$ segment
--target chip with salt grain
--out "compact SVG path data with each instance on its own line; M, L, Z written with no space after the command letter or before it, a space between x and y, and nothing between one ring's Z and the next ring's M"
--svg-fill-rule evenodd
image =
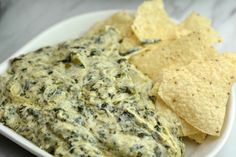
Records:
M219 33L214 30L211 26L211 20L207 18L202 16L199 14L195 12L194 12L189 16L181 23L177 26L178 28L178 32L177 34L181 36L190 32L198 32L204 34L205 42L211 43L215 43L223 41L222 40L222 39L219 34Z
M158 110L159 114L165 118L168 121L167 126L170 127L170 130L175 130L177 129L174 129L171 127L177 128L179 127L179 129L176 130L178 131L177 134L179 136L188 136L196 134L200 134L201 132L187 123L186 121L181 118L167 106L166 105L157 95L156 100L156 102L155 102L157 110Z
M134 32L137 36L141 42L144 41L152 39L162 39L160 40L166 39L175 38L175 27L176 25L172 20L167 14L164 8L163 1L161 0L147 0L149 1L144 1L138 8L134 22L132 26L132 28Z
M157 94L159 86L161 79L161 74L159 79L158 77L159 80L156 81L154 86L152 89L150 94L153 96L156 96L156 100L155 104L157 108L161 115L167 119L169 125L166 125L170 127L176 126L181 128L181 132L177 134L178 136L187 137L197 142L198 143L203 143L205 139L204 136L206 137L206 134L198 130L189 124L184 120L181 118L173 111L169 108Z
M195 12L191 13L185 20L178 24L176 23L169 17L164 8L163 0L147 0L149 1L144 1L144 3L140 5L137 11L135 19L132 28L134 32L140 41L143 42L157 40L163 40L181 38L181 37L190 33L197 32L203 34L204 40L209 44L217 43L223 40L217 32L212 28L211 24L211 20Z
M133 16L126 12L122 11L114 14L110 17L107 19L103 21L98 22L84 35L91 35L96 33L102 30L107 26L111 26L116 28L120 33L122 37L121 44L121 53L124 52L128 51L133 48L139 45L139 41L138 39L133 32L131 28L132 23L133 25L133 20L134 20Z
M219 56L214 59L206 61L198 60L193 61L189 64L185 66L176 66L176 68L167 69L163 70L162 75L162 80L159 85L158 94L165 103L182 118L190 124L196 128L204 133L215 136L219 136L221 131L224 120L227 102L229 97L230 93L231 86L236 77L236 65L231 63L223 56Z
M152 80L156 80L157 77L162 69L170 66L177 65L182 65L189 64L192 60L197 59L202 59L213 58L217 54L215 49L209 45L207 43L204 39L202 34L195 32L182 37L182 38L172 40L168 40L162 41L156 44L150 45L140 50L137 54L133 56L129 59L130 63L134 64L139 70L149 76Z

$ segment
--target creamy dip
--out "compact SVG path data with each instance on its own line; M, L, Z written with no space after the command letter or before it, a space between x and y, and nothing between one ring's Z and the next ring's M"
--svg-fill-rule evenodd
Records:
M120 55L119 51L121 40L119 33L113 27L107 27L105 30L95 35L69 41L53 46L45 47L18 57L11 60L11 64L8 70L0 79L0 120L4 125L8 126L43 149L55 156L62 157L109 157L113 156L122 157L175 157L183 156L184 146L180 139L176 136L179 129L175 126L170 126L166 120L158 114L158 110L155 106L148 94L152 85L150 79L145 76L128 63L127 56Z

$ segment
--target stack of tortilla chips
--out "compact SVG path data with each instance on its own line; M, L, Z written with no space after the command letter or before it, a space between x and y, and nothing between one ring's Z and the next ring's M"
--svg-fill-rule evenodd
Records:
M118 29L123 37L121 41L121 54L128 54L135 51L129 57L129 61L138 69L153 80L154 86L150 94L156 97L156 102L157 112L159 112L170 122L181 126L181 132L179 136L188 137L199 143L203 143L207 135L215 136L219 136L221 132L226 112L227 102L229 98L232 84L236 79L236 54L230 53L218 53L213 45L223 41L218 33L211 27L211 21L195 12L191 14L183 21L179 23L174 22L166 13L162 0L150 0L142 2L134 16L126 12L118 12L106 20L96 24L89 33L97 32L106 26L110 25Z

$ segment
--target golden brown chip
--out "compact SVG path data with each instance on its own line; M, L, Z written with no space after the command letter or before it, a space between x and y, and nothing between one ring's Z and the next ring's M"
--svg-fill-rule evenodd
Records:
M236 64L236 52L226 52L222 54L223 57L233 64Z
M139 45L139 42L137 38L133 32L131 28L131 26L133 23L134 18L128 13L126 12L117 12L110 17L104 21L99 22L94 25L85 35L94 34L102 30L107 26L111 26L114 27L119 30L120 33L123 39L122 38L121 48L121 52L125 52Z
M204 142L206 140L207 134L203 133L196 133L198 134L194 134L187 137L189 138L200 144Z
M180 117L174 112L172 111L174 113L178 116L181 122L183 134L184 137L188 137L195 134L199 134L202 133L202 132L195 128L191 125L185 121L185 120Z
M104 21L100 21L96 22L91 28L90 27L88 31L83 34L83 36L90 36L99 32L104 29L105 25L104 26Z
M192 62L188 65L184 66L178 66L174 69L165 69L162 74L162 80L159 86L158 93L161 98L169 107L190 124L199 130L207 134L215 136L219 136L224 121L226 106L229 96L232 82L236 80L236 65L231 63L224 56L220 56L212 60L206 61L198 60Z
M157 95L156 100L156 104L155 102L158 111L161 116L162 116L168 121L167 126L171 128L169 129L172 130L181 131L176 133L179 136L188 136L196 134L198 134L202 133L195 128L190 125L184 120L181 118L167 106L166 105ZM176 128L181 128L179 129L174 129ZM173 127L175 128L172 128Z
M176 24L169 18L164 8L163 1L161 0L147 0L149 1L144 1L138 8L136 15L136 17L132 26L132 28L136 35L139 39L141 41L145 41L149 39L166 39L175 38L175 28Z
M198 32L202 34L205 39L204 38L205 42L206 42L210 44L220 42L222 41L222 39L218 33L211 27L211 20L207 18L202 16L195 12L194 12L189 16L181 23L178 26L179 35L181 36L181 34L185 34L189 32Z
M152 80L156 80L160 72L163 68L166 68L173 65L184 65L190 63L192 60L197 59L202 59L211 58L215 56L216 56L216 50L207 44L205 40L201 40L203 39L202 34L198 33L191 33L191 34L184 36L181 38L173 40L165 40L153 45L150 45L141 50L138 54L131 57L130 59L130 63L134 64L140 71L148 75Z
M184 137L196 134L201 134L201 132L189 124L184 120L181 118L173 111L168 107L158 95L157 93L158 93L159 86L161 82L161 78L158 78L160 79L156 81L154 86L151 91L151 95L156 97L156 103L155 103L160 114L161 115L167 119L168 122L169 120L170 126L177 126L182 128L182 132L177 135L181 136L185 136Z
M105 26L112 26L118 29L120 32L122 36L126 36L128 34L126 34L129 29L131 30L131 26L133 22L133 18L129 13L125 12L119 12L115 13L111 16L105 20L103 21L98 22L86 33L93 34L94 34L98 32L103 30ZM130 33L129 31L128 33Z
M132 28L134 32L141 42L160 39L163 40L180 38L185 35L196 32L202 34L204 39L206 43L210 45L214 43L220 42L223 40L218 33L212 28L211 24L211 20L198 14L198 13L194 12L189 16L185 20L179 24L177 24L169 17L164 8L163 0L149 0L144 2L142 5L140 5L137 11L136 16Z

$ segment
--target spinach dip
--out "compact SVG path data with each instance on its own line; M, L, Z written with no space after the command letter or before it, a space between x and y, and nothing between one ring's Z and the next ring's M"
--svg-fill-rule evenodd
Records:
M178 136L179 128L171 124L160 115L152 100L148 94L152 85L152 81L140 72L132 65L127 62L128 56L120 55L119 53L121 38L118 31L114 28L110 27L106 27L105 29L95 34L64 42L54 46L48 46L20 56L11 60L10 66L6 73L1 76L0 81L0 122L9 127L38 146L56 157L169 157L179 157L184 155L184 144Z

